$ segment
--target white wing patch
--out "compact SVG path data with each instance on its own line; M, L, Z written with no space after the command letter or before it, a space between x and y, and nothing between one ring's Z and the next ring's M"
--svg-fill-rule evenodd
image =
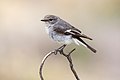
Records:
M77 34L82 34L78 31L73 29L69 29L64 32L67 32L74 35Z
M64 32L71 32L71 29L69 29Z
M83 46L88 47L86 45L81 42L77 39L73 38L73 41L78 45L82 44Z
M64 31L69 33L75 35L75 33L73 33L71 29L67 29L69 30Z

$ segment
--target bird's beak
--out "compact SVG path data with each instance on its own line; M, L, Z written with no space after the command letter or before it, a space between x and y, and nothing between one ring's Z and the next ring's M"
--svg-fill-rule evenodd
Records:
M45 22L49 21L47 19L42 19L41 21Z

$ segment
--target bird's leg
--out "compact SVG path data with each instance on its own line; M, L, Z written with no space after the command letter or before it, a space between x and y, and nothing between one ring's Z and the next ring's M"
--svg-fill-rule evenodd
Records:
M66 44L65 44L61 46L57 49L55 49L55 54L56 56L59 51L60 54L63 53L63 50L66 46Z

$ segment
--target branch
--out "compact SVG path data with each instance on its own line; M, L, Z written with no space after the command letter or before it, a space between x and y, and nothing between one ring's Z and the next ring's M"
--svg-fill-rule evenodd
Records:
M72 49L68 54L63 53L65 52L63 51L66 46L65 44L63 45L57 49L56 49L53 51L48 53L43 59L41 63L39 72L40 78L42 80L44 80L42 73L43 66L47 58L53 54L57 55L57 53L59 53L65 57L66 57L69 63L69 65L71 69L71 70L73 73L76 79L76 80L80 80L73 66L71 55L71 53L76 49Z
M42 69L45 62L48 57L54 53L53 51L51 52L49 52L43 59L41 63L39 73L41 80L44 80L42 73Z

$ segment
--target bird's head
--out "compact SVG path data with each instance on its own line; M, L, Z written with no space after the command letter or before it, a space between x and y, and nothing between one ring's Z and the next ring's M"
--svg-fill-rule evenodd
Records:
M50 25L54 24L59 21L60 18L56 16L52 15L47 15L40 21L42 21L48 24L52 24Z

